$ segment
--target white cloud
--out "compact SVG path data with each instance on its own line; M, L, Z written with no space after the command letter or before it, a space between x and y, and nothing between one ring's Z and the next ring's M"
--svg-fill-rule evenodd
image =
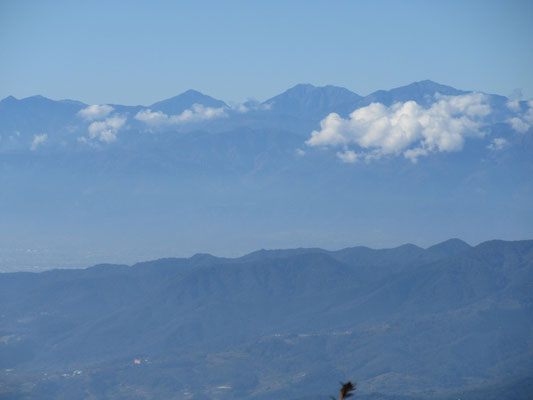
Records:
M142 110L137 113L134 118L151 125L168 125L202 121L217 118L224 117L227 115L223 107L219 108L206 107L200 104L194 104L191 109L184 110L180 115L168 115L160 111L152 111L149 109Z
M515 99L513 100L509 100L506 105L511 110L515 112L519 112L521 110L520 101L519 99Z
M251 111L263 111L270 110L272 106L271 104L264 104L252 99L249 100L243 103L231 105L231 109L240 113L245 113Z
M457 96L448 96L436 95L436 101L429 108L425 108L413 101L401 102L388 107L379 102L354 110L346 120L333 112L320 122L321 129L313 132L306 144L310 146L335 147L342 146L344 150L336 155L345 162L353 162L362 157L367 161L390 154L397 155L401 154L415 162L420 157L432 152L457 151L462 149L465 138L469 136L478 137L484 136L481 130L483 116L487 116L491 111L485 95L476 93ZM347 149L351 144L363 149L360 153Z
M512 92L509 97L509 99L507 102L507 107L512 111L516 112L520 112L521 110L520 100L522 99L522 90L518 88L517 88L512 91Z
M96 139L108 143L116 140L117 133L120 129L126 122L126 118L122 116L115 115L107 118L103 121L96 121L91 123L88 128L89 134L89 139ZM85 138L79 141L86 142L88 141Z
M305 151L299 148L297 149L296 150L296 154L299 156L304 156L306 154Z
M521 133L523 133L527 132L530 126L530 124L523 119L519 117L514 117L507 120L507 122L511 125L513 129Z
M82 117L87 120L95 120L104 118L110 114L114 110L112 106L106 105L98 105L94 104L96 105L91 105L79 111L78 114Z
M336 154L338 158L342 161L346 163L355 163L358 159L358 155L352 150L345 150L342 152L337 152Z
M241 104L237 104L231 105L231 109L240 113L247 113L251 109L249 104L239 103Z
M164 113L160 111L152 111L149 109L145 109L147 110L142 110L137 113L134 118L145 123L150 124L157 125L162 124L169 123L169 116Z
M194 104L191 109L186 110L177 116L173 116L170 118L178 123L185 122L193 122L226 116L224 108L216 108L206 107L202 105L198 104Z
M521 133L527 132L533 125L533 100L529 100L527 104L528 107L526 111L520 115L511 118L506 121L511 125L513 129ZM521 109L517 110L518 111Z
M46 142L48 138L48 135L46 134L40 134L38 135L33 135L33 140L30 147L30 150L35 151L38 147Z
M497 151L504 149L508 144L508 142L506 139L502 138L494 138L488 146L486 147L490 149L490 150Z
M421 147L414 147L416 148L409 149L404 152L404 157L410 160L414 163L416 163L417 162L419 157L423 156L427 156L429 154L429 150L425 148Z

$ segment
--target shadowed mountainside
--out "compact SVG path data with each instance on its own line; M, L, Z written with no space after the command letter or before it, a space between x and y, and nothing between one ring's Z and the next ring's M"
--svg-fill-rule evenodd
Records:
M56 270L40 273L0 274L0 379L4 384L0 397L35 395L43 399L66 397L76 399L91 396L119 399L144 398L291 399L303 393L316 396L335 392L337 380L356 378L361 397L380 392L384 398L446 398L467 391L486 394L489 387L506 388L511 379L524 379L533 365L532 333L533 323L533 241L491 241L472 247L456 238L426 249L411 245L381 250L357 247L336 251L316 249L262 250L237 259L219 258L204 254L185 259L164 259L132 265L100 265L82 270Z

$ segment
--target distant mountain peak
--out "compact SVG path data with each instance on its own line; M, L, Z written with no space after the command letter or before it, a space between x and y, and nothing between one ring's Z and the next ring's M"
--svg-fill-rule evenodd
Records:
M41 95L32 95L34 96L30 96L20 99L20 101L25 102L53 102L56 100L53 100Z
M75 100L68 99L58 100L54 100L41 95L34 95L19 99L11 95L9 95L0 101L0 103L13 104L20 102L24 104L30 103L34 103L38 104L42 103L57 104L63 103L64 104L69 104L79 106L86 106L86 104L82 102Z
M309 83L299 83L301 84L296 84L296 85L286 90L284 93L291 92L299 92L303 93L311 91L318 88L316 86Z
M172 98L172 99L179 98L196 97L201 98L213 98L197 90L193 89L189 89L173 97Z
M422 250L422 248L412 243L407 243L402 245L401 245L394 248L395 249L405 249L418 250Z
M467 248L473 247L466 242L458 238L452 238L450 239L449 239L429 247L428 249L431 248L448 246L446 247L455 246L459 246Z
M425 79L424 80L416 81L411 83L411 84L405 86L413 85L424 86L447 86L429 79Z
M282 96L296 96L300 95L304 96L314 92L318 93L343 94L352 96L361 97L355 93L343 87L332 85L318 86L308 83L300 83L288 89L282 93L278 95L273 97L272 99L278 98ZM266 101L267 103L270 99Z
M59 103L60 101L53 100L44 96L40 95L33 95L35 96L31 96L20 99L19 101L25 103L42 104L46 104Z
M343 111L346 109L351 111L356 103L361 100L361 96L345 88L331 85L323 86L315 86L308 83L298 84L278 95L266 100L263 104L269 105L274 112L302 117L322 117L331 112Z
M6 102L13 102L18 100L14 97L15 96L10 95L6 97L0 101L1 103Z
M212 99L220 102L221 100L216 99L201 92L193 89L189 89L177 95L167 99L154 103L152 106L159 103L171 101L181 99L195 98L202 99Z
M149 107L153 110L160 111L170 114L180 114L185 110L191 108L193 104L199 104L207 107L218 108L227 106L225 102L204 94L196 90L190 89L182 93L171 98L154 103Z
M396 90L408 88L416 88L421 90L438 92L442 93L443 92L460 92L465 93L465 92L448 85L441 84L431 80L424 80L420 81L417 81L407 85L393 89L391 90Z
M427 105L433 103L435 94L440 93L438 94L453 96L469 93L469 92L461 90L429 80L424 80L415 82L389 90L379 90L370 94L364 98L364 105L374 102L378 102L388 106L394 103L399 102L414 101L418 103Z
M427 252L438 254L454 254L470 249L472 246L460 239L456 238L452 238L440 243L434 245L427 248Z
M192 94L195 94L204 95L203 93L194 89L189 89L185 91L180 95Z

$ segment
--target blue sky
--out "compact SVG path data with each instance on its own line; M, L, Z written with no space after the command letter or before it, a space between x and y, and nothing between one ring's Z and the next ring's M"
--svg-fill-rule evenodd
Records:
M251 97L263 100L301 82L340 85L363 95L378 89L388 89L419 80L430 79L457 87L507 95L520 88L525 98L533 98L533 1L527 1L320 1L270 1L266 2L238 1L153 2L139 1L3 1L0 5L0 97L23 97L39 94L56 99L72 98L91 103L148 104L193 88L223 100L239 102Z

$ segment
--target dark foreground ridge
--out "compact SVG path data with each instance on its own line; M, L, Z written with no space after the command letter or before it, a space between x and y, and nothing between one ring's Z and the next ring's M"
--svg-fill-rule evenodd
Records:
M41 273L0 273L0 399L88 399L298 399L327 399L330 393L338 393L338 381L357 380L357 399L441 399L467 396L472 399L527 398L533 386L530 375L533 365L533 241L489 241L473 247L457 239L425 249L412 245L380 250L358 247L335 251L308 249L260 251L232 260L202 254L186 259L164 259L132 265L100 265L82 270L54 270Z

